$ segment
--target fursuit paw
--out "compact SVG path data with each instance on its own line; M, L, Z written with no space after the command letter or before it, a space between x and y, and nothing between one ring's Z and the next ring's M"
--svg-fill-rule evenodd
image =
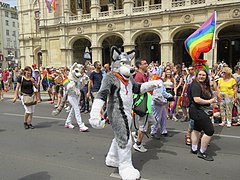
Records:
M140 172L132 166L128 167L127 167L123 169L119 170L119 174L123 180L135 180L140 179Z
M105 127L105 125L106 121L104 120L102 120L98 118L91 118L90 117L89 122L93 128L97 129L101 129Z
M116 158L112 159L114 158L110 158L107 156L105 161L106 165L106 166L111 167L117 168L119 165L118 160L117 162Z

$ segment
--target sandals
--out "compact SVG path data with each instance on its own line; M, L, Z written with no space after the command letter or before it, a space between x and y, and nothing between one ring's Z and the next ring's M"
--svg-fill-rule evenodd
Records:
M232 123L232 126L240 126L240 122L235 122L237 123Z

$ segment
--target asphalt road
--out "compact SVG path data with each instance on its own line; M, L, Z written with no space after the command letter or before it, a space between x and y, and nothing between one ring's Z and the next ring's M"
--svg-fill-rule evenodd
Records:
M78 128L72 129L67 129L63 127L67 114L64 110L58 117L52 117L51 113L53 106L44 102L37 105L33 123L36 128L32 130L25 130L23 127L23 115L24 111L20 101L13 105L10 99L6 98L0 102L0 180L111 180L118 179L118 169L106 167L104 163L106 154L110 145L113 135L110 125L102 130L98 130L90 128L89 132L83 133L79 132ZM188 123L175 122L168 120L168 129L171 137L163 137L159 140L149 139L145 137L146 146L148 149L148 153L140 153L133 150L133 163L136 168L140 170L142 179L157 180L184 180L188 179L203 180L210 180L214 179L221 180L234 180L239 179L240 165L240 127L225 128L215 127L215 135L209 149L215 160L212 162L207 162L190 153L190 148L184 144L184 131L187 129ZM90 127L88 123L88 114L82 114L82 117L87 126Z

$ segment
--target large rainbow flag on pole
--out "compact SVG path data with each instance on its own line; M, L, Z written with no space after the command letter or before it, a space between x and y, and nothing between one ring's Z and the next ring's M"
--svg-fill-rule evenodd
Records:
M202 68L203 67L207 69L208 69L207 60L198 59L201 54L202 53L206 53L210 51L210 50L214 48L215 41L216 21L217 16L215 10L214 12L205 23L185 40L184 44L187 51L198 68Z
M56 11L56 0L45 0L46 5L48 9L48 12L51 13Z

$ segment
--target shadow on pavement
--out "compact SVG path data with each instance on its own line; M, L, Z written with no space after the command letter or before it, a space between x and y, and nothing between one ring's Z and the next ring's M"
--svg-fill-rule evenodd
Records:
M51 176L47 173L49 172L39 172L34 174L28 175L17 180L50 180Z
M58 121L53 121L49 122L42 122L35 125L35 128L46 128L50 127L54 124L58 124L60 122Z

